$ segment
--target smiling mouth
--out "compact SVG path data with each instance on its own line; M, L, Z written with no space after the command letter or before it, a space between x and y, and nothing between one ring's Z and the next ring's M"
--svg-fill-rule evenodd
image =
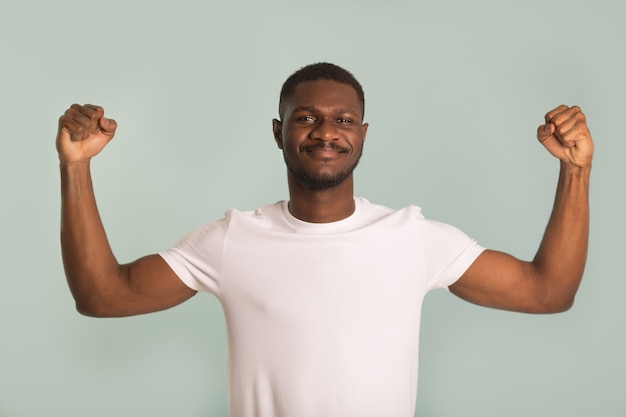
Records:
M302 151L309 153L347 153L350 151L346 148L341 147L332 142L323 142L304 147Z

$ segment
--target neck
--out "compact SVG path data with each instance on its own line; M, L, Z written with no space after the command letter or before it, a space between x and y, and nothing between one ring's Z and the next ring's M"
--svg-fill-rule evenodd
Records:
M330 189L320 190L313 190L306 187L289 175L288 180L289 192L290 196L289 209L290 213L295 217L306 222L317 223L328 223L338 221L346 218L353 214L355 209L353 190L353 178L351 176L337 186Z

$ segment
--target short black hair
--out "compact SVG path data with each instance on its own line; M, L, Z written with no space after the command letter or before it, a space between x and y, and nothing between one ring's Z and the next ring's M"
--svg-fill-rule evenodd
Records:
M323 62L308 65L299 69L290 76L284 83L280 92L279 107L279 114L282 118L283 110L283 102L292 95L299 84L306 81L327 80L331 80L352 86L356 92L359 100L361 102L364 112L364 106L365 102L363 89L361 85L357 80L350 72L339 66L331 63Z

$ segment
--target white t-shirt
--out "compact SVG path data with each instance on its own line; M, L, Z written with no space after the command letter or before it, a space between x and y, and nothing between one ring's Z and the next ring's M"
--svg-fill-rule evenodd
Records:
M229 366L229 416L234 417L367 417L372 416L413 417L417 392L419 326L423 298L430 289L448 287L461 276L483 250L475 241L451 226L424 219L419 208L411 206L398 210L372 204L361 198L355 198L355 213L338 222L318 224L300 221L289 214L287 202L280 202L249 212L230 210L223 219L200 228L161 255L186 285L195 290L215 294L224 309L228 335Z

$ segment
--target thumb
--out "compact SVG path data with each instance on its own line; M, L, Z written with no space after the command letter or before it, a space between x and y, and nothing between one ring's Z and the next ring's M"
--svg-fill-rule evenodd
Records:
M537 139L543 144L545 144L545 141L549 138L554 135L556 129L554 125L551 123L547 123L544 125L540 125L537 130Z
M101 117L98 124L100 129L104 135L110 138L112 138L114 135L117 128L117 123L114 119L110 119L103 117Z
M537 138L541 144L545 147L547 151L555 157L559 159L564 159L564 151L563 146L555 134L556 128L552 123L547 123L538 127L537 134Z

